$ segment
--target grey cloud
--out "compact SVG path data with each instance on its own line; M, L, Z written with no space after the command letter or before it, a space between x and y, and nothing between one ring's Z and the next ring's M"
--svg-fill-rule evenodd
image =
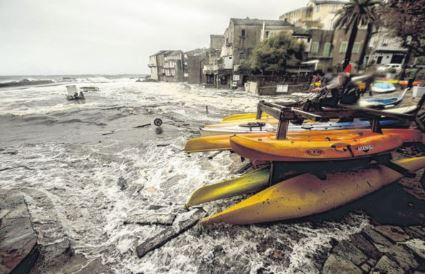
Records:
M265 1L249 0L217 0L213 1L193 0L82 0L0 0L0 36L2 40L0 44L0 75L33 74L123 73L148 73L147 63L149 55L160 49L180 49L187 50L208 46L209 34L219 34L223 33L231 17L243 17L275 19L282 13L305 5L307 0L296 1L272 0Z

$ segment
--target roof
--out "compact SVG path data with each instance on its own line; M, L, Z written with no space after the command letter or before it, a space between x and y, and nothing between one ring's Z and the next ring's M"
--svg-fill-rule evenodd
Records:
M231 17L230 22L232 22L236 25L263 25L263 23L264 23L269 26L285 26L292 27L293 25L288 22L284 20L273 20L250 18L241 19L239 18L232 18Z
M150 56L153 56L164 55L169 56L182 54L182 51L180 50L161 50L156 53Z

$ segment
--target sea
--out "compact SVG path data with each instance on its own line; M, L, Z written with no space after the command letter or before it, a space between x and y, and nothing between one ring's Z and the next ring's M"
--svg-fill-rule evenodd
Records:
M242 164L234 154L224 152L209 158L210 154L188 154L183 150L187 139L200 135L199 128L206 124L219 122L222 117L229 114L255 111L259 97L242 91L213 89L182 83L155 83L138 81L143 75L62 75L58 76L28 76L0 77L0 82L50 80L49 84L19 86L0 88L0 190L17 190L24 194L43 251L41 273L56 273L81 268L93 262L94 273L319 273L324 254L330 249L332 240L342 240L359 231L369 223L369 218L359 213L349 213L341 219L318 222L308 221L245 226L216 225L209 227L198 225L140 259L136 254L135 247L166 227L159 224L153 225L139 224L147 218L185 212L184 204L192 192L202 186L235 177L235 166ZM66 101L66 85L95 86L100 90L87 92L85 101ZM203 204L204 210L211 214L229 206L244 197ZM68 254L86 259L68 264ZM158 117L164 122L159 129L152 124ZM262 98L282 101L286 98Z

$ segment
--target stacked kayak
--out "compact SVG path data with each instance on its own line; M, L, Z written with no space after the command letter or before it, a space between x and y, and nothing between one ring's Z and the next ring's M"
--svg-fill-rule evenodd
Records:
M360 198L404 177L414 178L415 172L425 167L425 157L414 157L393 161L393 154L405 146L414 146L423 150L422 131L409 127L411 122L416 120L416 113L402 113L341 106L341 111L318 110L312 113L294 108L283 108L260 102L258 107L259 111L270 111L270 115L262 116L256 121L256 114L241 114L227 117L219 124L231 126L251 123L252 119L257 123L262 123L266 120L274 124L273 129L244 132L237 134L231 130L213 135L194 138L188 141L185 148L186 152L198 152L230 150L250 161L250 166L253 170L236 178L204 186L194 191L186 205L190 207L204 203L244 194L257 193L252 196L201 221L205 224L223 222L233 224L248 224L279 221L303 217L324 212ZM339 117L345 111L354 118L353 122L311 122L300 125L290 124L291 121L314 119L318 121ZM364 120L366 115L370 120ZM425 99L419 103L424 104Z
M256 118L257 113L245 113L241 114L237 114L224 117L220 123L207 125L199 129L202 136L224 135L233 134L257 133L264 132L275 132L279 121L271 115L263 114L260 119ZM339 129L362 128L370 127L369 121L364 121L356 120L352 122L324 122L318 123L306 122L301 125L290 125L290 131L313 130L330 130ZM373 98L362 99L358 102L358 106L379 109L385 109L397 106L401 103L410 89L408 87L400 96L385 98ZM382 122L383 127L399 127L401 126L400 122L392 120L387 120ZM396 111L399 109L392 109L392 111Z
M278 221L304 217L324 212L346 204L378 190L402 178L403 175L385 166L379 165L368 168L347 172L340 172L328 174L327 178L322 180L310 174L303 174L280 182L263 190L252 196L220 212L202 220L203 224L220 223L226 223L242 225L257 223ZM396 161L396 163L412 172L425 168L425 157L415 157Z

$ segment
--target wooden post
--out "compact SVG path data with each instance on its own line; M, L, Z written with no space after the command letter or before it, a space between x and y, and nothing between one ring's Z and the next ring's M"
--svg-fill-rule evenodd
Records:
M279 140L283 140L287 138L287 134L289 125L289 120L281 120L279 123L278 127L277 134L276 138Z
M262 99L257 105L257 110L256 119L259 120L261 119L262 114L262 110L260 105L264 103L264 102Z
M371 123L371 127L373 132L382 134L383 132L381 127L380 122L378 118L373 118L375 119L372 119Z

